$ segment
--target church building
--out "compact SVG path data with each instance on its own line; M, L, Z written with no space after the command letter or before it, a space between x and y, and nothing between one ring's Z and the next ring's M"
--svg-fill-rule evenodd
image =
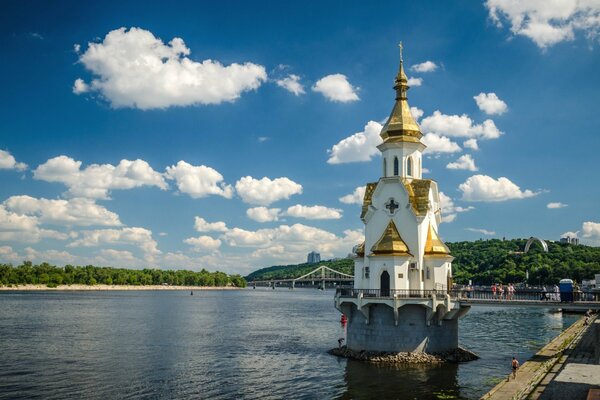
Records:
M367 183L360 217L365 225L365 241L355 247L354 289L338 290L335 306L348 317L347 346L355 350L390 351L422 351L435 352L449 350L458 347L458 318L468 311L452 299L449 293L452 286L452 255L438 234L441 214L438 186L433 179L422 179L423 151L426 147L421 141L422 133L410 110L407 98L408 84L401 53L399 70L395 80L395 103L391 113L380 134L383 141L378 147L382 156L381 175L377 182Z

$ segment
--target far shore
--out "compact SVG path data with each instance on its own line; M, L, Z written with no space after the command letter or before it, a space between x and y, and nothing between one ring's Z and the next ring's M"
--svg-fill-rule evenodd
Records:
M49 287L46 285L23 284L25 285L0 286L0 291L112 291L134 291L151 290L155 291L164 290L184 290L188 291L201 290L232 290L243 289L233 286L221 287L199 286L186 286L164 285L108 285L104 284L88 285L77 284L67 285L59 285L55 287Z

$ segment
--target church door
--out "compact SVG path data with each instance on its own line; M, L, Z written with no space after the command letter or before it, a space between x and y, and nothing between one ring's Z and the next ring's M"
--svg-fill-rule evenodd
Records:
M390 277L389 272L385 271L381 274L380 279L380 292L381 297L389 297L390 295Z

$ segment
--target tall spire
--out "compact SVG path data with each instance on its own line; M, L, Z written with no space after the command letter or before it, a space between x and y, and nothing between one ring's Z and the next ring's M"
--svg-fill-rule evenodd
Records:
M418 125L410 112L410 107L407 102L408 80L403 67L403 45L401 41L399 45L400 51L400 60L398 72L394 82L394 88L396 92L396 101L390 116L387 121L380 134L384 142L419 142L422 134Z

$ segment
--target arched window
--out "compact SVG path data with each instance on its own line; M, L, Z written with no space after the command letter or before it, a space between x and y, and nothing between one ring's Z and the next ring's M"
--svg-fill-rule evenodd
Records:
M383 158L383 177L386 177L387 175L387 165L386 158Z
M412 159L413 158L409 157L407 159L407 176L413 176L413 166Z
M399 165L398 158L396 157L394 157L394 166L393 164L394 170L394 176L398 176L399 174Z

